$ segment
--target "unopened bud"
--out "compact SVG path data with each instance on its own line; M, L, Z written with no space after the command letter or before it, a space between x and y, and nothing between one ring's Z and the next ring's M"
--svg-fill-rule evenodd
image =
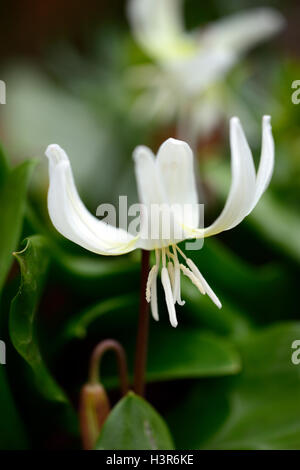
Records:
M81 389L80 398L79 410L80 426L83 446L85 450L89 450L93 449L99 436L100 432L107 417L110 411L110 405L108 397L104 388L100 383L85 384Z

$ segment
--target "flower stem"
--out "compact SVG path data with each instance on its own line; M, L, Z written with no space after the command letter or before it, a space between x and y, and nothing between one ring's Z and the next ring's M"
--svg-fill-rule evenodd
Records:
M140 298L140 302L138 326L135 361L134 380L134 390L138 395L143 396L145 387L145 375L147 359L149 326L149 305L146 299L146 294L145 296L148 275L149 271L149 265L150 251L142 250L141 271Z
M91 357L89 373L89 384L95 384L99 383L99 376L100 362L102 358L103 354L110 350L114 351L116 355L118 364L118 369L120 382L120 386L123 396L128 392L128 374L127 369L126 354L123 348L120 343L115 340L111 339L107 339L99 343L94 350Z

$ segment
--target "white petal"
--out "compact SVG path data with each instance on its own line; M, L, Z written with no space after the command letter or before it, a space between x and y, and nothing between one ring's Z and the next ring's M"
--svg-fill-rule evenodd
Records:
M166 202L166 198L160 181L155 162L155 156L149 148L145 146L138 146L133 153L133 157L135 165L135 171L138 190L139 198L140 202L148 206L152 204L158 204Z
M75 186L72 172L69 160L63 149L54 143L47 147L46 154L49 160L49 170L50 184L48 194L48 209L51 220L56 229L65 237L92 252L104 255L114 255L123 254L131 251L136 248L137 239L132 236L125 231L109 225L99 220L90 213L88 211L80 199Z
M271 37L282 29L285 22L283 17L277 10L270 8L259 8L235 14L210 25L205 29L200 38L202 44L213 48L224 49L228 49L240 53L248 49L262 41Z
M262 145L261 156L256 179L256 187L254 200L252 204L251 210L255 207L260 198L268 186L272 176L274 167L274 142L272 134L272 130L270 122L270 116L263 116L262 135Z
M165 297L169 315L170 322L173 327L177 327L178 323L177 320L175 307L173 301L173 296L169 277L167 268L163 267L161 271L161 279L165 294Z
M210 236L232 228L239 224L243 219L251 210L255 195L256 189L256 177L254 164L251 152L242 128L238 118L232 118L230 122L230 133L231 161L232 181L230 191L223 211L213 224L204 230L204 236Z
M181 53L181 48L185 49L185 40L188 41L185 37L182 21L182 0L130 0L128 4L128 16L133 33L136 39L146 51L158 58L168 59L169 56L176 55Z
M191 149L187 143L176 139L170 138L162 144L158 152L156 163L167 198L167 202L171 205L176 205L177 207L174 206L175 211L183 224L192 227L197 227L199 222L198 204L198 200L194 170L193 153Z
M209 88L212 84L222 80L224 76L237 60L237 55L235 52L228 49L217 49L201 47L197 52L190 57L184 57L180 60L174 61L167 64L167 70L169 73L170 80L175 78L177 83L178 93L192 96L195 99L199 98L199 93L204 91Z
M141 213L140 234L139 247L149 250L160 247L160 227L159 220L156 216L158 212L154 212L154 216L151 217L152 213L151 210L156 210L160 205L165 203L166 198L155 162L155 158L150 149L144 146L139 146L134 150L133 155L135 166L135 171L139 197L141 204Z

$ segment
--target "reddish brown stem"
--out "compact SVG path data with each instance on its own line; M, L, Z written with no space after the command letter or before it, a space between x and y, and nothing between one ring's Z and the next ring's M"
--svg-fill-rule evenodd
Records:
M99 376L100 362L102 358L103 354L109 350L113 350L115 353L117 358L119 375L120 382L120 386L123 396L127 393L129 388L128 383L128 376L126 358L126 354L121 344L116 341L112 339L106 339L108 340L101 341L95 348L92 354L90 363L89 376L89 383L94 384L99 383Z
M134 380L134 392L143 397L145 386L145 375L147 359L149 326L149 305L146 299L146 289L149 270L149 264L150 252L142 249L141 275L140 294L140 302L138 326L135 361Z

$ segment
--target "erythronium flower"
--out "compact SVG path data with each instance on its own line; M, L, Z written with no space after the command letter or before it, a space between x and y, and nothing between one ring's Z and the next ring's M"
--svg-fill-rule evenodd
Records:
M182 137L187 138L184 122L190 130L194 120L205 122L201 127L195 123L198 129L211 130L224 113L224 106L220 105L220 87L226 75L246 51L260 42L273 36L283 27L284 21L280 13L270 8L257 8L237 13L201 28L190 32L185 30L183 16L183 0L128 0L128 16L134 38L156 63L134 67L131 80L134 85L145 90L137 101L135 108L143 118L157 116L161 119L169 120L175 117L179 119L179 130Z
M247 10L234 14L209 25L202 30L186 31L184 27L183 10L183 0L128 0L128 16L135 38L149 54L162 62L174 62L180 59L196 57L197 53L203 52L226 51L235 55L242 53L254 45L278 32L283 24L283 17L279 12L271 8L259 8Z
M199 210L193 164L193 153L187 143L173 139L168 139L161 145L156 158L149 148L142 146L136 148L133 155L139 196L143 207L150 208L154 205L168 207L174 223L182 227L186 239L207 237L235 227L252 211L270 182L274 164L274 145L269 116L264 116L262 127L262 146L260 162L256 173L251 152L238 117L232 118L230 124L230 136L232 179L230 191L223 211L213 224L205 228L198 228ZM155 251L156 261L149 273L146 294L147 301L151 303L152 314L155 320L159 320L157 304L156 284L161 262L162 262L161 277L171 324L175 328L177 324L175 304L182 305L180 290L180 272L189 278L202 294L207 294L220 309L221 303L191 259L189 259L177 245L178 239L151 238L151 233L157 233L154 220L149 216L150 212L141 213L140 232L135 236L122 229L111 226L93 216L86 208L80 199L74 183L70 162L64 150L54 143L47 148L46 155L49 160L50 185L48 195L48 208L50 217L54 226L65 237L92 252L103 255L121 255L138 248ZM174 207L187 205L193 209L187 212L174 211Z

